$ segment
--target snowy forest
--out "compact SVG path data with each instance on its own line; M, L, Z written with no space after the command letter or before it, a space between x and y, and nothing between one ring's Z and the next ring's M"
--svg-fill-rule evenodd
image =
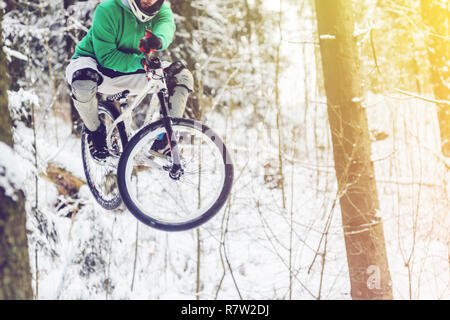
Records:
M96 300L228 300L348 300L353 299L450 300L450 0L165 0L175 15L176 35L168 49L154 54L167 62L182 61L194 76L195 88L189 98L184 117L200 120L219 134L227 146L234 165L234 180L230 195L220 211L200 227L180 232L162 232L140 222L123 206L113 211L104 210L96 201L86 183L81 154L81 133L83 125L72 101L64 73L78 43L89 30L99 0L1 0L0 79L0 299Z

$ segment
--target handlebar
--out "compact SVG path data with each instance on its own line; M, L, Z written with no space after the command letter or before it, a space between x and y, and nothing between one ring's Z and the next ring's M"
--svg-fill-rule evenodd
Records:
M162 67L160 59L158 57L154 57L147 55L145 57L145 61L146 67L148 70L152 70L161 68Z

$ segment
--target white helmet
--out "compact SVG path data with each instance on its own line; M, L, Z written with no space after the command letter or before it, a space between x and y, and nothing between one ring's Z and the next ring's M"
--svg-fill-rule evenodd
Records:
M164 0L157 0L154 4L147 8L146 9L142 8L141 3L140 5L141 0L128 0L129 3L132 11L139 21L144 22L148 22L151 18L157 14L161 7L164 2Z

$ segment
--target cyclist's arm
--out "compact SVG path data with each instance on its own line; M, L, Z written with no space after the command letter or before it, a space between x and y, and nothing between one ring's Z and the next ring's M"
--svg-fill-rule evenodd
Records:
M143 54L126 53L121 51L117 48L116 39L115 39L118 32L118 25L108 15L105 9L100 4L95 11L93 20L92 31L92 42L95 56L97 60L103 67L112 69L121 72L133 72L143 67L140 62L143 57Z
M165 3L154 18L155 21L152 24L153 26L151 31L162 40L162 46L160 50L164 50L170 45L173 40L176 27L175 25L173 13L171 9Z

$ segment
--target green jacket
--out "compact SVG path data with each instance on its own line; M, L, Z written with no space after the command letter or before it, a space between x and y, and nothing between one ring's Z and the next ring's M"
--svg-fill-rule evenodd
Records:
M139 49L139 41L144 35L146 29L149 29L162 40L162 48L159 50L165 50L172 42L175 30L175 25L172 10L164 3L157 15L149 21L145 23L138 21L132 11L125 6L120 0L106 0L99 4L95 10L94 14L93 23L87 34L77 45L72 59L82 56L90 56L95 58L102 67L125 73L132 72L142 68L141 59L145 56Z

